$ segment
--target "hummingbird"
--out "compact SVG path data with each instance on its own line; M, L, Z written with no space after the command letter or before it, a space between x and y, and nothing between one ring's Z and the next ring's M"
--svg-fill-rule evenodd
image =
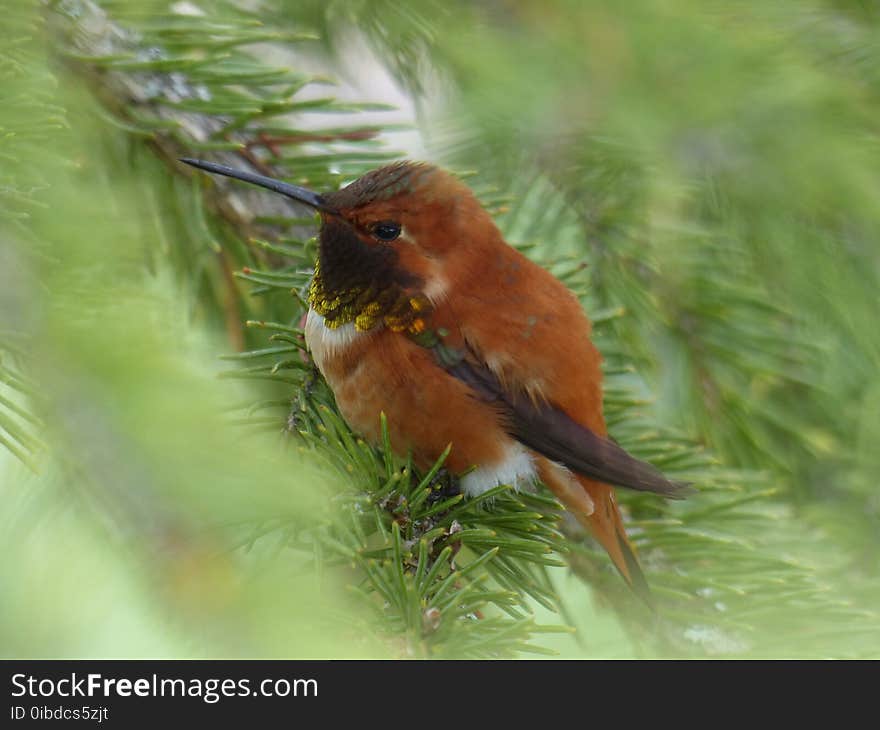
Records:
M349 426L375 445L382 441L380 414L384 413L393 448L410 453L417 467L428 470L452 443L445 467L460 476L460 488L470 498L503 484L524 490L541 481L605 549L615 567L633 590L648 601L649 588L625 528L614 486L651 492L677 500L692 491L688 484L670 480L651 465L635 458L608 437L603 414L601 356L591 340L591 323L575 295L557 278L507 243L493 220L467 185L450 173L431 164L405 161L375 169L337 191L321 193L265 176L206 161L185 158L180 161L200 169L264 187L316 210L321 220L317 261L309 289L305 339L314 361L333 392L340 411Z

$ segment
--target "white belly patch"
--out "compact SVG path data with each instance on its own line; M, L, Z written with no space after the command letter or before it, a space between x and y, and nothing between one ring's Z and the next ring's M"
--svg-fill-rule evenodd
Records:
M345 324L335 329L328 328L324 323L324 317L320 315L310 308L307 317L305 327L305 337L306 343L319 370L324 371L324 364L327 358L338 354L353 344L356 340L369 334L369 333L356 330L354 322Z
M461 486L465 494L470 497L476 497L501 484L509 485L516 489L530 486L537 478L532 456L518 443L508 448L504 459L494 464L481 466L462 477Z

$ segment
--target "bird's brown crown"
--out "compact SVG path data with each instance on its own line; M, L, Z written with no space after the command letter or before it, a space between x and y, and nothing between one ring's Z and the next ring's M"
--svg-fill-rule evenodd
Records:
M435 167L426 163L404 161L385 166L369 172L343 188L324 196L328 204L340 210L351 210L372 204L390 200L397 197L424 191L441 172Z

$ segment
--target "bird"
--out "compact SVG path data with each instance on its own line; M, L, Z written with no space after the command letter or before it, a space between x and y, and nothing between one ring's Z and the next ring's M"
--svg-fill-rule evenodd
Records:
M601 356L591 339L591 322L576 296L558 278L507 243L491 215L463 180L435 165L404 160L371 171L336 191L319 193L281 180L211 162L182 157L192 167L267 188L316 210L320 217L317 261L309 289L305 340L314 361L333 393L340 412L351 428L376 445L382 442L381 413L395 450L411 454L416 467L428 470L452 444L444 466L459 477L460 487L467 497L476 497L501 484L524 490L542 482L605 550L614 566L635 593L650 602L650 591L616 499L615 486L681 499L693 491L690 485L669 479L653 466L634 457L608 437L603 411Z

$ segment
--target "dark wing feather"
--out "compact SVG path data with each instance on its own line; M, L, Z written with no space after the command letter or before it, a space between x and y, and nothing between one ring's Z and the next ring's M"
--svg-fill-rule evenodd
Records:
M584 476L604 483L661 494L669 498L679 499L694 491L688 484L668 479L654 467L633 457L612 441L602 437L575 421L565 413L551 404L538 404L524 394L507 393L493 372L486 366L462 358L453 363L445 352L438 360L450 374L468 385L478 397L495 405L505 414L509 433L526 446Z

